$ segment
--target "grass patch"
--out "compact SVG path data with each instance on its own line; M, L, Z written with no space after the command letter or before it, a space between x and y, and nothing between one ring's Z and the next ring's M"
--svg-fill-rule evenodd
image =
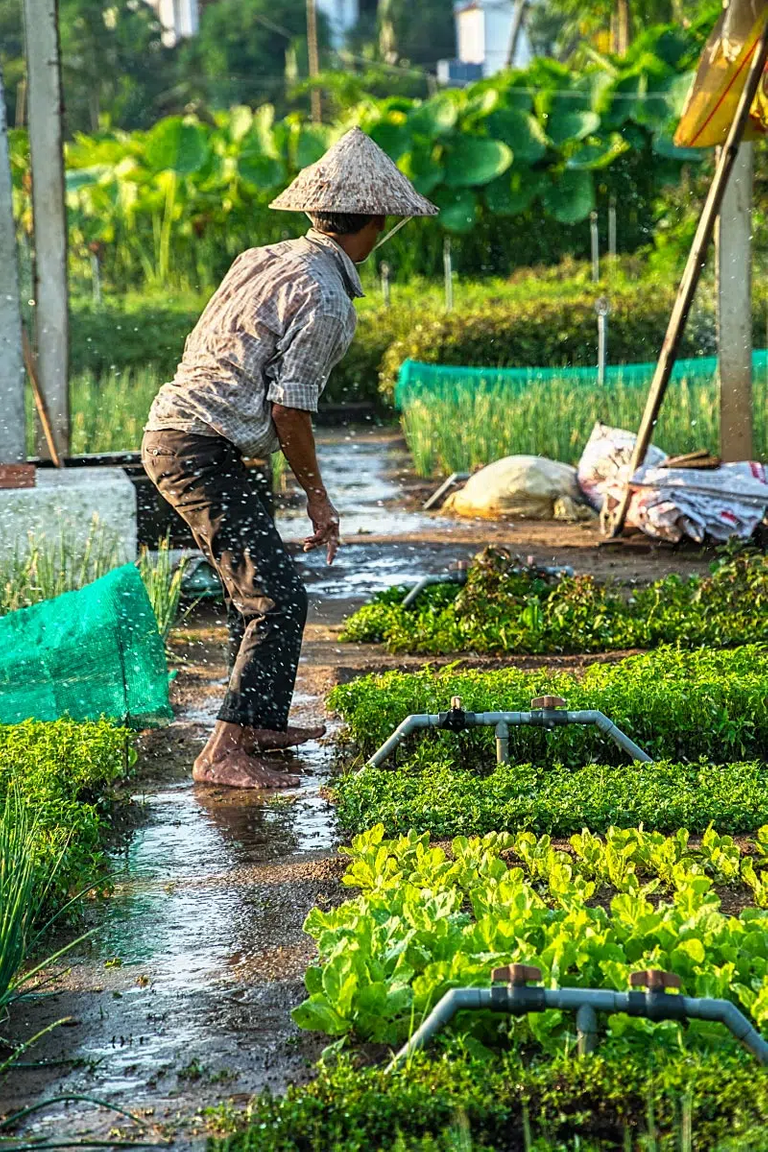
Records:
M768 556L746 549L724 552L708 576L668 576L645 587L628 589L600 583L587 574L558 580L541 576L534 571L518 570L508 553L490 547L476 558L465 586L441 585L425 589L412 609L402 608L403 587L382 592L347 620L341 639L350 642L384 642L391 652L442 653L469 651L483 653L552 654L598 652L671 643L687 647L709 646L718 647L767 640Z
M667 647L609 664L592 664L581 675L552 669L526 670L510 667L489 671L463 670L453 665L437 672L427 668L415 673L390 672L365 676L333 689L327 703L345 719L347 736L367 759L407 715L448 710L452 696L459 696L466 711L525 711L534 696L549 694L563 696L571 709L594 708L601 710L653 757L695 761L704 756L716 764L749 757L768 759L768 663L763 645L749 645L733 649L688 651ZM548 731L532 727L510 727L510 761L531 761L543 767L560 761L573 767L594 759L629 770L626 754L594 728L571 725ZM457 734L429 730L416 735L403 745L406 756L415 749L451 765L482 768L493 761L494 728L488 727Z

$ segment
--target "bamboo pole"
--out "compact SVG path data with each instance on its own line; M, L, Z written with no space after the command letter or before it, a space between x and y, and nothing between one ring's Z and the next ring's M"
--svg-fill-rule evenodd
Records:
M316 0L306 0L308 57L308 66L310 79L315 79L319 73L319 54L317 21ZM320 89L313 87L311 91L311 116L313 123L320 123L322 119L322 105Z
M51 460L57 468L62 468L64 465L58 451L51 421L46 402L38 377L36 363L26 329L22 324L22 343L24 362L33 392L34 401Z
M734 165L749 113L768 58L768 18L753 53L747 80L725 143L722 148L714 175L689 254L647 399L630 465L626 486L613 517L610 532L612 538L619 536L623 530L631 495L630 480L645 459L669 382L693 299L703 268L705 254L713 234L717 217L731 172Z

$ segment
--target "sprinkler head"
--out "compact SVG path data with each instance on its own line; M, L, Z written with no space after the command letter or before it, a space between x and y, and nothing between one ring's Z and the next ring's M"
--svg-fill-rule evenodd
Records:
M681 989L681 978L673 973L660 970L644 970L633 972L630 976L630 987L643 987L652 992L665 992L669 989Z
M493 969L491 975L492 982L505 982L512 986L519 987L525 986L529 982L540 982L542 978L541 969L537 967L516 963Z

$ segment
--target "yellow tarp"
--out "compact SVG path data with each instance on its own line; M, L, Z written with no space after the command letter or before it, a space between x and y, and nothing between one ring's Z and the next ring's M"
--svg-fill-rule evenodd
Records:
M708 147L724 143L748 75L750 63L763 27L768 17L768 0L730 0L706 44L674 138L675 145L682 147ZM768 131L768 92L765 71L752 107L744 138L751 139Z

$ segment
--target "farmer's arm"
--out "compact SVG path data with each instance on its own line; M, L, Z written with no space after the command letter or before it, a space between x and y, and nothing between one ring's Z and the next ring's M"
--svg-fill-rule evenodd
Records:
M310 412L273 403L272 415L283 452L298 482L307 495L307 511L315 532L305 540L305 551L326 543L328 564L332 563L339 544L339 517L331 502L322 480L317 458Z
M339 517L328 496L318 465L311 419L331 369L345 351L346 343L341 323L337 318L317 311L309 310L299 316L282 341L280 369L277 379L269 386L268 399L272 401L272 415L283 452L298 482L307 494L307 511L315 532L305 540L305 551L323 544L327 546L328 564L332 563L339 544Z

